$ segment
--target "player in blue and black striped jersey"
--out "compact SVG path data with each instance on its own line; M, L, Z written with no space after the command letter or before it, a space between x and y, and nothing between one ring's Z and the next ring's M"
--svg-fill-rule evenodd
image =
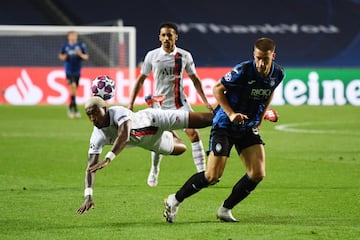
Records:
M248 196L265 176L265 158L264 143L259 134L259 127L264 117L265 112L268 107L273 95L275 88L280 84L283 79L285 74L283 68L274 62L275 56L275 43L272 39L266 38L258 38L254 45L254 60L243 62L237 65L216 84L213 89L214 95L220 105L215 109L210 138L210 148L206 172L197 173L190 177L180 189L174 194L169 195L165 202L164 216L168 222L173 223L180 204L184 199L200 191L201 189L218 182L223 172L232 147L234 145L240 158L245 164L246 172L234 186L231 193L217 211L217 215L220 220L228 222L237 222L231 212L232 208Z
M79 118L80 114L78 111L76 103L76 93L79 82L81 71L82 63L83 59L85 61L89 60L89 56L86 45L78 40L78 36L77 32L71 31L67 35L67 41L61 48L58 58L62 61L64 61L64 65L66 76L68 83L70 94L71 100L70 98L70 103L68 109L68 116L71 118L75 117Z

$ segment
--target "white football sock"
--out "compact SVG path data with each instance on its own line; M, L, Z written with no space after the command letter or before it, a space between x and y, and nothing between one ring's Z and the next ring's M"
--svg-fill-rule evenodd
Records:
M202 142L200 139L199 141L195 142L192 143L192 153L195 165L197 169L197 172L200 172L205 171L206 167L205 154Z
M160 170L160 163L163 156L163 155L158 153L152 152L151 153L151 159L152 163L151 167L151 171L155 171L153 172L158 173Z

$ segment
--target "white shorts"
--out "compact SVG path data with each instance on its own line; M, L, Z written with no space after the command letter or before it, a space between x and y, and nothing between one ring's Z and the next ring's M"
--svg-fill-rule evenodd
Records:
M183 106L178 109L171 107L170 107L163 105L162 104L161 109L168 110L172 109L181 110L189 112L193 112L193 110L188 102L186 101L183 105Z
M171 154L174 148L174 143L173 134L167 130L174 130L187 128L188 124L189 116L189 112L181 110L168 110L154 109L150 108L148 109L142 110L136 113L132 120L131 142L138 146L143 148L149 150L166 155Z
M150 150L164 155L169 155L173 152L174 146L174 138L172 133L168 131L163 131L165 132L162 132L161 136L157 138L155 142L152 145Z

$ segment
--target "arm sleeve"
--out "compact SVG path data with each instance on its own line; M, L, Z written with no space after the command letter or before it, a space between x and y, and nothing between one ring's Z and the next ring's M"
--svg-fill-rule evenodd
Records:
M118 126L122 124L126 121L130 119L131 117L131 111L127 109L121 107L116 111L114 113L113 118L114 124Z
M227 89L231 88L231 87L239 82L243 73L242 64L238 64L230 71L221 78L221 82L224 86Z
M103 147L105 143L105 137L99 130L94 128L94 129L90 138L90 144L88 152L88 154L101 154Z
M186 62L185 69L189 76L190 75L196 74L196 69L195 64L193 60L193 58L191 54L192 53L188 53L186 58Z

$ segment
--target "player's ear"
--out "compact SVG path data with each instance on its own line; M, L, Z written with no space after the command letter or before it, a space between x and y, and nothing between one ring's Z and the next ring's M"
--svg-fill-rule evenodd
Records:
M106 110L107 112L106 106L102 106L104 107L99 107L98 110L98 114L102 115L100 116L105 116L106 114Z
M276 55L275 51L272 55L272 60L275 60L276 56Z

